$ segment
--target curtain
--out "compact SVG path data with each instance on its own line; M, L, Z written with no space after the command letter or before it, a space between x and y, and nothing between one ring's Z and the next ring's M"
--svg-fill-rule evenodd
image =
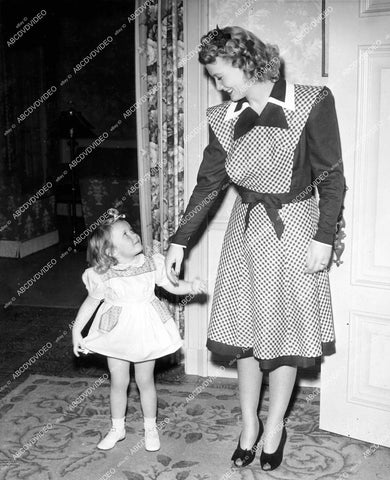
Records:
M50 85L46 85L46 75L43 43L33 42L27 34L13 45L7 46L9 34L4 27L5 15L5 7L3 3L0 9L1 20L0 25L0 102L2 106L0 117L1 154L0 163L0 170L3 179L7 177L16 178L23 189L28 191L40 187L45 182L47 174L47 111L48 105L41 101L39 107L24 117L23 115L34 103L38 101Z
M12 107L11 90L11 82L9 81L8 66L6 60L6 50L7 46L4 35L2 22L0 22L0 102L2 106L0 110L0 151L1 155L0 160L1 173L2 175L9 172L12 168L12 161L15 157L15 144L13 136L9 134L12 122L11 120L13 111ZM2 14L2 9L0 9L0 14Z
M154 0L143 3L138 0L135 11L136 33L136 43L139 56L137 62L137 121L138 127L139 178L141 195L140 202L145 205L141 210L141 221L143 225L143 238L145 246L165 254L169 245L169 238L177 228L184 209L184 178L183 157L184 153L183 74L183 67L178 67L183 54L183 0ZM184 334L184 324L183 307L176 301L169 301L169 308L178 325L182 335Z

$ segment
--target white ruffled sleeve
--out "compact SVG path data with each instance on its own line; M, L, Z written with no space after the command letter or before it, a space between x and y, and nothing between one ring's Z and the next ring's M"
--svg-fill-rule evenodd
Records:
M172 283L168 278L166 273L165 262L165 258L162 254L158 253L157 253L152 256L152 258L156 267L155 277L156 283L158 286L163 287L168 286L172 287Z
M96 299L101 300L104 298L106 288L102 280L100 275L96 272L95 272L93 268L87 268L84 272L82 276L82 280L84 283L88 292L89 296Z

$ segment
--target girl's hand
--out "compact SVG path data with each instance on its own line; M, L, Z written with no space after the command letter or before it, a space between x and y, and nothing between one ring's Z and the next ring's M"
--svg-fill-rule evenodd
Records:
M80 353L87 353L89 352L87 348L86 347L84 340L80 332L77 332L73 331L72 333L73 347L73 351L75 356L78 357L80 356Z
M165 263L167 275L168 279L176 286L178 285L178 277L180 273L181 266L184 254L184 248L180 246L176 245L171 245L169 249L165 258ZM172 266L175 265L175 267Z
M199 278L195 278L191 283L191 293L196 295L197 294L206 293L207 289L207 287L206 283Z
M314 240L312 240L309 246L307 256L306 263L306 267L305 274L310 274L318 272L323 270L327 268L329 264L330 259L332 252L332 245L325 244Z

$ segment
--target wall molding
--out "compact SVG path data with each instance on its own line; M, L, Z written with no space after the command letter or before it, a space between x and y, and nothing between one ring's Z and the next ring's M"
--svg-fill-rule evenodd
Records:
M381 16L390 14L390 1L388 0L386 2L378 0L360 0L360 17L373 16Z
M386 389L385 382L382 377L377 378L380 371L379 364L386 364L386 358L383 357L389 352L390 342L390 316L380 315L374 313L352 311L350 315L350 357L356 361L349 363L348 382L348 401L361 405L380 409L390 411L390 378Z
M190 0L184 0L184 33L185 55L186 62L184 66L184 136L185 140L184 151L185 166L184 185L184 199L187 204L196 182L197 173L202 159L204 149L208 141L207 124L205 114L208 103L208 83L195 53L201 37L208 29L208 0L200 0L195 2ZM207 336L208 320L208 302L202 303L196 302L185 305L185 327L184 352L185 370L187 374L194 374L204 376L208 376L208 352L205 346ZM186 278L197 276L206 280L208 273L208 233L207 230L198 243L190 250L186 266Z
M370 287L379 287L385 289L390 289L390 267L384 260L382 264L375 258L376 244L377 239L374 232L384 227L375 221L379 208L388 209L382 202L378 202L377 186L379 186L381 177L380 168L384 168L385 159L380 156L381 128L384 135L382 114L386 122L386 116L382 110L384 105L381 101L381 91L385 98L390 90L386 82L381 82L380 73L390 70L390 45L380 45L375 48L371 46L360 46L358 52L359 66L358 90L355 177L357 179L354 193L353 234L352 243L353 256L356 260L352 267L352 284Z

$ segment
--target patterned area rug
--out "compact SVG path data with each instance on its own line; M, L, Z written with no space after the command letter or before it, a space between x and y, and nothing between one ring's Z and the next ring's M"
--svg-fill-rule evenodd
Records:
M290 412L288 426L288 438L283 465L273 472L262 472L257 457L252 466L239 470L230 467L230 456L235 447L240 428L240 415L236 388L215 387L211 379L206 384L158 385L160 438L162 446L159 452L146 452L143 447L142 419L137 391L132 383L128 402L127 437L111 451L103 452L96 449L96 445L109 427L109 382L106 375L97 378L64 378L36 375L32 375L4 398L0 405L1 414L0 480L11 480L107 480L111 478L117 480L209 480L306 479L316 480L353 479L387 479L390 465L390 451L367 444L318 430L319 398L309 402L303 392L298 393ZM266 390L262 403L261 416L268 410L268 394Z

